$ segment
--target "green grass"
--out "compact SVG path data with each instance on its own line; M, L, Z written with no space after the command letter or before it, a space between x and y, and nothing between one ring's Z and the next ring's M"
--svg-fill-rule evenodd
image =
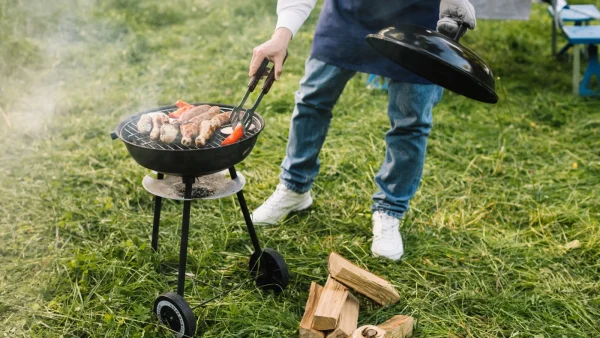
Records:
M351 80L334 112L335 118L322 154L322 169L313 189L317 201L311 210L291 217L281 226L258 229L262 242L283 254L293 275L288 289L280 296L261 292L249 284L195 312L204 337L294 337L311 281L325 283L327 255L333 250L393 282L401 296L400 302L384 309L362 298L359 324L379 323L396 314L413 315L418 321L415 337L600 337L600 101L571 95L570 63L550 57L550 21L543 5L535 4L530 22L479 21L477 30L461 40L484 58L495 72L501 101L493 106L474 102L447 91L434 112L434 123L422 185L402 223L406 254L400 263L381 261L370 256L370 196L376 188L372 179L384 156L383 136L388 127L385 93L365 89L363 76ZM150 250L153 199L139 184L147 171L132 161L121 142L111 142L109 133L123 116L178 100L235 103L244 91L251 49L268 38L276 21L274 0L264 2L191 0L28 1L5 0L0 2L0 209L0 333L7 337L167 337L168 333L149 312L155 296L176 287L181 203L164 202L159 254ZM242 282L251 248L237 203L232 198L193 203L187 271L196 277L187 281L186 300L195 305L221 289ZM293 96L302 74L317 16L316 11L291 45L285 73L260 106L267 125L251 156L239 166L249 182L244 192L252 210L274 190L285 146ZM577 239L582 246L570 249L564 245Z

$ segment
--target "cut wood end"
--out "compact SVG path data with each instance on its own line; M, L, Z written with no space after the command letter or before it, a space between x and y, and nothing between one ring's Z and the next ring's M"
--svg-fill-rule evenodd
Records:
M391 305L398 302L400 299L400 297L398 293L392 285L392 293L387 301L382 301L384 302L380 303L381 305L386 306Z
M328 257L328 270L330 274L330 275L334 275L338 273L339 272L339 268L338 270L337 266L332 266L331 261L332 263L332 259L338 259L347 260L340 255L335 252L331 252L329 256Z
M365 325L356 329L351 337L352 338L384 338L386 331L379 328L379 327L371 325Z
M335 329L338 323L342 309L345 303L349 293L348 289L342 284L337 281L330 276L327 281L324 287L317 305L312 323L312 328L318 330L331 330Z
M313 322L312 329L321 331L325 331L335 329L339 320L329 317L325 317L317 316L315 315Z
M325 334L322 332L312 329L302 328L302 326L299 330L299 337L302 338L325 338Z

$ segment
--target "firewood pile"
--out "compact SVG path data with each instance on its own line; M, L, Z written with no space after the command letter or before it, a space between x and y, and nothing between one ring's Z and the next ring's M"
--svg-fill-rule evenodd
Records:
M412 336L414 320L411 316L397 315L378 325L367 325L357 328L359 311L359 301L351 292L351 290L367 297L373 301L383 306L391 305L399 300L400 296L391 284L386 280L359 267L347 260L333 251L328 258L329 276L324 286L312 282L304 314L299 326L300 338L407 338Z

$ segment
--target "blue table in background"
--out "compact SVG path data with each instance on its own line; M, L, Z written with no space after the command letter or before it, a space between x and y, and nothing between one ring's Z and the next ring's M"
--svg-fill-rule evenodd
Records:
M570 6L559 11L560 15L560 20L563 22L570 22L577 26L587 25L592 21L600 18L600 12L595 5L568 5ZM573 45L569 43L563 47L561 49L557 54L556 49L557 31L555 22L553 20L552 25L552 55L557 55L557 56L564 55ZM555 15L553 6L548 6L548 10L552 18L554 19Z
M594 76L600 81L600 66L598 59L598 49L597 45L600 44L600 26L563 26L561 27L571 46L573 46L573 93L582 96L594 96L600 94L600 88L595 89L591 87L591 81ZM588 65L583 77L580 82L581 53L580 48L587 45L589 58ZM600 87L600 82L596 84Z

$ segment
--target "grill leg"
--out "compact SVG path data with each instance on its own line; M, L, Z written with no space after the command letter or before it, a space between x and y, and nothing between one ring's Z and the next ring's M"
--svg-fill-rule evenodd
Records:
M158 247L158 238L159 230L160 218L162 203L162 197L158 196L155 196L154 216L152 236L152 242L151 246L154 251L157 251ZM164 178L164 174L160 173L157 174L157 179L160 179L159 180Z
M189 229L190 218L191 200L184 201L184 205L182 223L182 228L180 248L178 283L177 293L183 297L185 280L185 272L186 268L187 252ZM185 189L184 198L190 199L192 194L192 186L194 182L194 177L184 177L183 180L185 184Z
M247 227L248 232L251 238L252 243L256 252L262 252L260 244L254 228L246 202L242 190L237 193L238 200L240 204ZM229 169L232 179L237 178L237 174L235 169L233 166Z

